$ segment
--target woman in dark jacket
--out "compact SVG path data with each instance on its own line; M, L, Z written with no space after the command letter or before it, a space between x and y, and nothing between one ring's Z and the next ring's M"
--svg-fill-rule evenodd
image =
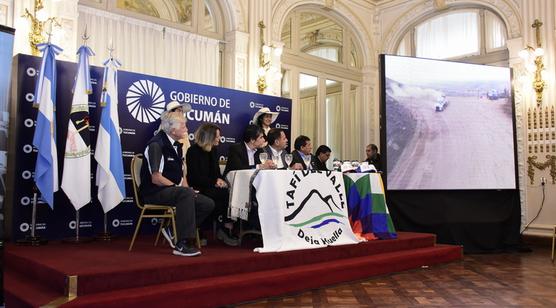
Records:
M202 194L214 200L216 206L214 212L214 216L218 225L217 238L232 246L238 245L237 239L231 237L225 228L231 229L233 225L227 217L229 200L229 195L228 186L221 173L219 163L216 147L219 143L220 139L220 127L211 123L204 123L195 131L195 142L188 150L186 156L187 172L187 178L189 185Z

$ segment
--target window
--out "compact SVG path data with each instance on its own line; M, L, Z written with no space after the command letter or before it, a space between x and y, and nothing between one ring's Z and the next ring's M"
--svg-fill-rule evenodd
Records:
M285 48L295 53L299 52L330 61L338 63L347 63L352 67L359 67L360 62L359 57L360 53L351 33L347 28L329 17L319 13L308 11L292 12L283 24L281 34L281 38ZM297 40L294 44L293 40Z
M416 56L420 57L440 59L454 58L454 57L479 53L479 42L480 38L478 30L478 26L479 20L477 12L458 12L433 18L418 25L415 30Z
M350 89L356 89L360 87L362 80L361 68L363 64L361 48L351 29L333 15L325 13L321 10L308 9L300 7L287 16L281 29L281 38L284 45L284 52L282 56L282 96L293 98L293 107L292 140L301 135L306 135L311 139L315 149L322 144L328 145L332 150L332 157L342 159L359 159L361 153L356 152L362 134L361 127L353 127L351 123L361 123L352 119L354 107L361 105L361 95L350 94ZM355 139L358 142L348 142Z
M494 13L486 9L476 9L463 9L431 17L409 29L400 42L397 49L397 55L413 56L436 59L457 59L465 62L485 64L492 63L507 65L508 55L506 47L506 29L502 20Z

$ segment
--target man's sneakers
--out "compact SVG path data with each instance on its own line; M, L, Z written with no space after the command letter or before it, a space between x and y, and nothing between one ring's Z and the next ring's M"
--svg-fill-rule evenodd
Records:
M238 239L229 235L223 229L219 229L216 234L217 238L218 239L222 241L227 245L232 246L238 246L239 244Z
M175 248L175 245L173 239L174 238L170 227L168 226L163 228L162 229L162 233L164 237L171 247L171 248Z
M174 249L173 252L174 255L191 257L200 255L201 251L194 246L189 244L184 240L182 240L176 244Z

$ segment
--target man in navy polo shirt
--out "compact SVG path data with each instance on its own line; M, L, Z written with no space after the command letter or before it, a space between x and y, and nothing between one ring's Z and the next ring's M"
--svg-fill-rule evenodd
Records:
M182 144L178 141L186 136L187 132L186 121L183 113L172 112L163 114L161 120L161 129L148 143L144 152L145 161L142 166L140 193L145 203L171 205L176 207L177 242L172 254L182 256L196 256L202 253L195 247L195 239L196 229L212 211L215 205L213 200L194 191L183 177L183 161Z

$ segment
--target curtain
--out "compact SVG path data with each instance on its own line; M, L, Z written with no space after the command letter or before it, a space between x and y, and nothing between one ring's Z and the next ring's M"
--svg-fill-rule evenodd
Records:
M108 47L111 41L114 48L113 56L122 62L122 69L140 73L205 84L218 86L220 61L218 40L179 30L92 8L79 6L79 16L78 33L83 33L86 25L90 37L86 44L97 54L91 58L91 64L101 66L103 61L109 57ZM79 45L82 39L78 39Z
M485 36L486 46L487 52L496 49L500 48L505 46L506 42L505 31L505 26L497 16L490 12L486 11L485 14Z
M342 158L342 112L342 91L331 94L327 94L326 99L326 143L332 150L330 159L331 161L335 158ZM318 145L314 145L315 150ZM341 82L340 87L341 89Z
M473 10L466 12L461 12L444 15L429 20L416 27L415 36L416 56L419 57L438 59L445 59L470 54L477 54L480 52L479 47L479 14Z
M315 141L316 133L316 96L310 96L312 97L300 98L300 112L301 116L300 127L300 134L308 136L313 142ZM292 140L290 143L293 149L293 140L296 136L291 136Z
M339 60L339 49L342 47L321 47L319 48L312 49L306 52L309 54L320 58L321 58L329 60L335 62L342 62L340 61Z

